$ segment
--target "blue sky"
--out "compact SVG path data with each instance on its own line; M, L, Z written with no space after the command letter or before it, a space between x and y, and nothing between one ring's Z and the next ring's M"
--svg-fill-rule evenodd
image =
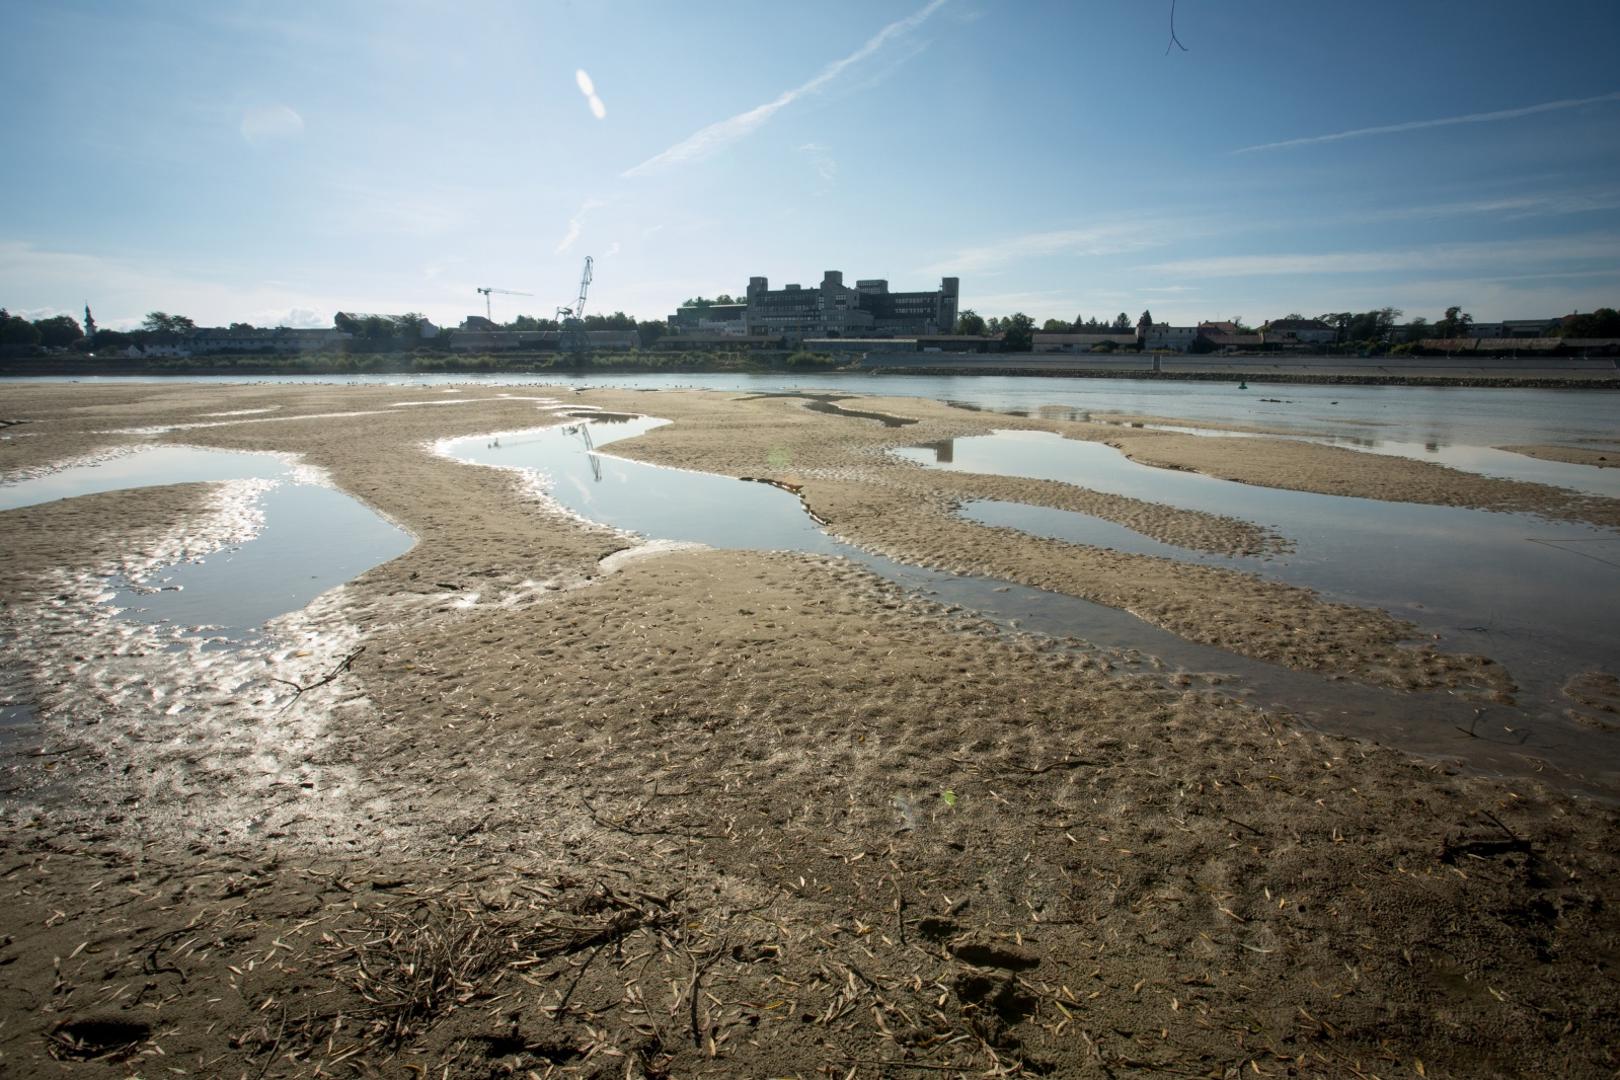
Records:
M481 284L536 294L495 298L497 318L548 313L572 298L584 255L597 259L591 308L659 318L692 295L742 291L750 274L809 284L830 268L916 290L957 274L967 308L1068 319L1144 310L1174 322L1393 306L1433 319L1454 302L1482 319L1545 316L1620 302L1620 11L1610 0L1370 0L1331 4L1276 0L1177 0L1175 29L1186 48L1167 51L1170 0L842 2L788 5L574 0L570 3L0 2L0 113L10 146L0 170L0 305L35 316L92 305L103 325L125 325L158 307L208 323L329 325L333 310L420 311L449 324L482 309Z

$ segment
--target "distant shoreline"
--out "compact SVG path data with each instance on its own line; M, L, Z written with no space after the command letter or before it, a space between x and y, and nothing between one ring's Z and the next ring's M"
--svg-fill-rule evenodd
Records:
M886 362L844 364L829 356L816 363L784 363L782 359L743 354L716 355L706 361L688 354L669 355L666 364L616 356L604 363L592 358L581 364L548 364L525 357L474 357L438 364L438 358L390 355L359 358L291 357L276 363L253 357L179 358L138 363L63 362L59 359L31 358L0 364L0 378L135 378L181 380L221 377L436 376L535 376L566 380L576 377L653 374L674 375L718 374L964 376L1109 379L1275 384L1620 390L1620 369L1593 369L1590 375L1563 368L1537 375L1529 368L1510 368L1497 375L1488 368L1463 368L1444 373L1424 373L1422 360L1392 366L1403 370L1350 371L1266 370L1272 364L1226 364L1191 370L1159 370L1064 363L1056 357L1041 356L1033 363L992 360L918 364Z
M873 374L936 376L978 376L991 375L1007 377L1124 379L1150 381L1248 382L1257 383L1417 386L1495 388L1554 388L1620 390L1620 373L1606 376L1516 376L1361 374L1339 374L1291 372L1197 371L1168 372L1160 371L1043 368L1035 369L1010 366L990 368L933 368L847 369Z

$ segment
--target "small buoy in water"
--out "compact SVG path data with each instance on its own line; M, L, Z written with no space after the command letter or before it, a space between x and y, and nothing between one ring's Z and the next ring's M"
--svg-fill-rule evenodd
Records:
M1246 382L1246 380L1240 382L1238 389L1243 390L1248 389Z

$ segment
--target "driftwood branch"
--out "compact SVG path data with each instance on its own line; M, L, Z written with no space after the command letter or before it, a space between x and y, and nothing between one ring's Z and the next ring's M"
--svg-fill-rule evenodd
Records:
M1045 765L1033 767L1011 762L998 763L1000 768L1032 775L1040 775L1058 769L1089 767L1102 768L1107 766L1108 762L1079 758L1069 758L1051 762ZM984 765L970 759L953 756L948 760L983 773L987 769Z
M301 684L288 680L275 677L271 677L270 681L289 686L294 689L293 698L289 700L288 706L297 701L303 693L331 683L350 668L354 660L365 651L366 646L361 645L350 653L323 677L309 684Z
M578 796L593 820L600 826L632 836L664 836L688 839L701 839L718 840L727 839L726 835L675 829L651 828L634 828L621 821L616 822L604 816L583 793Z

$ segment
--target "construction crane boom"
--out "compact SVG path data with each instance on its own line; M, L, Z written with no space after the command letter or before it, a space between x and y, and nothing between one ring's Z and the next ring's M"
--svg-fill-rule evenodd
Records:
M574 310L574 318L583 320L588 289L593 279L593 257L586 256L577 300Z
M558 307L556 316L559 327L559 347L583 347L586 342L583 319L587 299L588 289L593 279L593 257L586 256L577 298L572 307Z
M493 322L492 317L490 299L492 293L505 295L532 296L531 293L510 290L492 287L476 287L475 291L485 296L486 304L486 320Z

